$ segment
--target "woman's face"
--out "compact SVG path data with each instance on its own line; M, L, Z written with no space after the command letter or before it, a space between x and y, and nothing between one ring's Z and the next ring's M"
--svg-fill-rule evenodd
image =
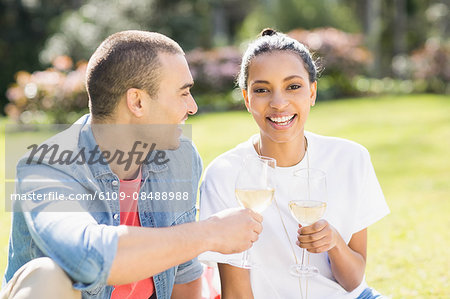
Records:
M272 141L278 143L284 143L293 141L297 138L303 138L304 126L308 116L310 109L315 103L317 82L310 83L308 74L300 57L293 53L285 51L278 51L256 56L250 63L248 73L248 88L243 93L247 110L252 114L260 129L262 136L268 138Z

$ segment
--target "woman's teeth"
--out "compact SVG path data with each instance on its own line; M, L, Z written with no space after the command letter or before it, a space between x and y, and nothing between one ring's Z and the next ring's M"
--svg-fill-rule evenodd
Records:
M295 115L290 115L292 116L275 117L269 117L270 120L278 125L286 125L293 119Z

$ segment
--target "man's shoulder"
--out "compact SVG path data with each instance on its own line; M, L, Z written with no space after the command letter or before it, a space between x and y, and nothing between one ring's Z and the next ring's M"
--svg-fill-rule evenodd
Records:
M54 164L51 162L58 162L62 158L78 153L80 151L79 144L80 135L83 125L80 121L82 121L88 116L86 115L73 124L39 144L32 144L26 148L31 150L24 154L19 161L18 165L22 166L28 164L34 163L45 164Z
M81 132L83 130L84 124L88 116L86 114L76 122L43 142L39 144L32 144L26 148L30 150L20 158L17 164L17 177L20 178L24 175L29 175L34 173L40 176L56 177L66 175L71 177L74 172L74 168L86 167L86 163L81 163L88 153L89 149L82 148L80 140Z

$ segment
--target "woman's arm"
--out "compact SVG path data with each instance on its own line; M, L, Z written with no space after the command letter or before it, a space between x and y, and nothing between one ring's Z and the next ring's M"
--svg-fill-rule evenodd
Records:
M348 245L345 242L335 228L330 225L326 220L321 220L309 226L300 228L297 245L313 253L319 253L327 251L330 259L331 267L334 276L341 286L347 291L351 291L357 287L361 282L364 276L366 261L367 235L367 229L364 229L354 234L353 235Z
M226 299L253 299L253 295L251 287L250 279L249 270L236 267L226 264L220 264L219 262L218 266L220 275L221 287L221 298Z
M367 231L366 228L354 234L347 246L339 234L337 245L328 252L330 259L332 272L336 279L347 291L351 291L360 285L364 275L366 263L367 232Z
M201 297L202 289L202 282L201 277L191 282L190 282L182 284L174 284L174 286L172 292L171 299L194 299L203 298Z

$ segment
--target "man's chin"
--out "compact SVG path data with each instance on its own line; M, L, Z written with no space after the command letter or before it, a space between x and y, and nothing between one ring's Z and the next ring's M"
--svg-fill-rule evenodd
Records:
M176 138L176 139L169 141L167 141L163 144L157 144L155 149L160 151L169 150L177 150L180 146L180 138Z

